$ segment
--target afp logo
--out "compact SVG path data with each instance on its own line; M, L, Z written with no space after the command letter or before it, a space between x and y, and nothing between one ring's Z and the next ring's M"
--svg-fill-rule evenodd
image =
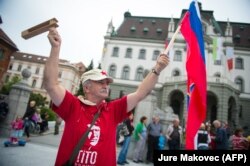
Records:
M223 163L230 162L234 162L234 161L246 163L247 158L245 154L223 154L222 159Z

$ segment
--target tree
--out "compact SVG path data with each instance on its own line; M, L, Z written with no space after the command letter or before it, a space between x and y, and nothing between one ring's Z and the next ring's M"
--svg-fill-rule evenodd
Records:
M79 95L84 96L83 87L82 86L82 82L80 81L79 87L77 93L76 92L75 96L81 96Z
M102 69L101 64L100 62L98 65L98 69Z
M86 72L93 69L94 68L93 59L92 59L90 63L85 72Z
M43 113L47 112L49 116L48 121L54 121L56 117L56 114L53 112L54 111L47 106L48 105L48 101L46 100L47 98L42 96L41 94L37 93L31 93L30 96L29 101L33 101L32 100L36 101L36 106L41 109L41 114L45 114Z
M56 113L51 109L45 106L43 107L41 107L41 114L45 114L43 113L47 112L49 116L48 118L48 121L55 121L56 119Z
M29 101L33 101L32 100L36 101L36 105L39 107L41 107L46 105L49 103L46 101L46 97L43 97L41 94L37 93L31 93L30 96Z
M9 95L10 92L13 85L21 81L21 78L18 76L13 76L15 77L11 77L13 78L5 84L3 86L0 92L2 94Z

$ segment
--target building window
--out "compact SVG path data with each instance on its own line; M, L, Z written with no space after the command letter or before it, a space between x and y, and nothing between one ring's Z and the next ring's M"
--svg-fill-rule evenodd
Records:
M240 105L239 110L239 118L243 118L243 107L244 106Z
M158 35L162 34L162 29L158 28L157 27L157 31L156 29Z
M221 65L221 60L214 60L214 65Z
M176 69L177 70L175 70L172 72L172 76L177 77L175 76L180 76L180 71Z
M108 72L109 76L110 76L115 78L116 72L116 65L111 65L109 69L109 74Z
M39 74L40 68L38 67L37 66L35 74Z
M152 60L157 60L158 56L159 56L160 52L159 50L155 50L153 53Z
M141 49L139 53L139 55L138 59L145 59L146 51L145 49Z
M9 82L10 76L8 75L6 75L5 79L5 83Z
M205 24L203 22L202 24L202 28L203 34L206 34L207 28Z
M132 49L131 48L127 48L125 58L132 58Z
M143 67L142 69L141 67L137 69L136 73L135 80L139 81L143 80Z
M41 89L44 89L44 82L42 80Z
M172 60L177 61L182 61L182 52L180 50L176 50L178 51L175 51L174 59Z
M214 75L215 77L220 78L221 76L221 74L219 73L215 73Z
M19 63L17 71L21 71L22 69L22 65L20 64Z
M4 51L1 47L0 49L0 60L3 60L4 58Z
M144 34L146 34L149 30L146 26L143 30Z
M59 71L58 76L58 78L61 78L62 76L62 71Z
M36 84L36 80L34 79L32 82L32 88L35 88Z
M132 26L130 29L131 33L132 32L136 31L136 27Z
M121 98L126 95L124 90L120 90L119 98Z
M128 80L129 78L130 70L128 66L124 66L126 67L123 67L122 73L122 77L121 78L125 80Z
M9 70L12 70L13 66L12 62L9 66Z
M215 80L215 81L219 83L220 81L221 74L220 73L216 73L214 74Z
M244 90L243 79L239 78L237 78L236 77L235 82L239 87L239 89L242 93Z
M238 34L235 35L233 40L235 41L233 42L240 43L240 38L242 37Z
M235 68L238 69L243 69L244 67L244 63L242 58L236 58L235 61Z
M114 47L113 50L112 56L114 57L118 57L119 49L118 47Z

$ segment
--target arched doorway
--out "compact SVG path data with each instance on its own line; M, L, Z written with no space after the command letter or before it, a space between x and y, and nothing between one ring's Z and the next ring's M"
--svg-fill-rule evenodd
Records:
M170 105L172 108L175 114L177 114L179 117L181 124L184 122L183 115L184 99L184 95L181 91L177 90L176 90L172 92L171 91L170 98Z
M217 109L218 101L216 96L213 92L209 91L207 93L207 110L206 117L206 121L210 121L211 123L215 120L217 119Z

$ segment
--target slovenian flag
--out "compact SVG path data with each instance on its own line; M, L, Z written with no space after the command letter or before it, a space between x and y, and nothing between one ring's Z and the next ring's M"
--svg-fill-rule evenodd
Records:
M204 47L204 42L203 38L202 27L199 10L197 2L192 1L190 5L189 9L185 14L181 23L181 32L185 39L187 43L187 56L186 60L187 82L188 106L187 111L188 109L188 114L186 126L186 149L190 150L194 150L194 139L197 132L200 127L201 123L204 122L206 115L206 93L207 89L206 74L205 58Z

